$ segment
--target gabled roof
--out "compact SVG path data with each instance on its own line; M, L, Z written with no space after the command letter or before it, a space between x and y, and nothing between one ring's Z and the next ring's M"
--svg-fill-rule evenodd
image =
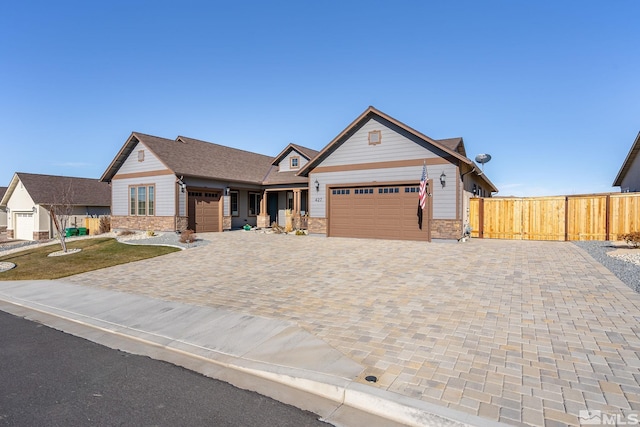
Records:
M307 177L301 176L298 175L298 170L284 171L280 171L278 165L291 151L295 151L305 157L309 161L319 153L318 151L305 147L296 144L290 143L280 154L273 159L272 165L263 181L263 185L294 184L298 183L302 184L308 182Z
M310 160L318 154L319 152L315 150L305 147L296 144L290 143L284 150L273 159L272 164L275 165L279 163L288 155L290 151L294 150L299 153L303 155L307 160Z
M177 175L253 183L261 183L271 165L272 157L203 141L182 136L172 140L134 132L130 137L102 176L101 180L110 181L138 143L144 144L166 167Z
M377 117L383 120L387 121L423 141L450 156L471 167L473 171L478 177L486 182L494 192L498 191L497 187L476 167L475 163L466 157L462 138L456 138L437 140L431 138L378 110L371 105L357 118L339 134L309 162L298 172L298 175L306 175L315 167L330 155L336 149L358 130L361 126L373 117Z
M631 167L633 162L638 156L640 152L640 132L639 132L625 160L622 165L620 170L613 183L613 186L621 186L624 178L628 172Z
M48 205L61 202L59 191L63 190L70 189L69 195L71 204L77 206L111 206L111 189L108 183L101 182L96 179L36 174L16 172L7 190L1 200L0 205L5 206L20 181L36 205Z
M453 151L455 151L466 157L466 150L464 146L463 140L460 136L456 138L440 139L436 141L446 147Z

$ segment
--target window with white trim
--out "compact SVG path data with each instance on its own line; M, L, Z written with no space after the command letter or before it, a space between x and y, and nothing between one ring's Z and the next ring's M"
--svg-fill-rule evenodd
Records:
M238 201L238 191L231 191L230 194L230 205L231 215L234 216L239 216Z
M129 206L129 216L155 216L155 185L140 185L138 186L129 186L129 199L130 197Z
M256 216L260 214L260 206L262 198L262 194L258 193L249 193L249 216Z

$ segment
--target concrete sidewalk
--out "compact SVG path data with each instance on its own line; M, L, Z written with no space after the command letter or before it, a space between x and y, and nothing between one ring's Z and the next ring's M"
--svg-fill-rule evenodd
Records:
M325 342L288 321L245 315L219 308L203 307L120 292L70 284L63 280L40 281L0 282L0 310L27 318L110 347L167 361L263 394L318 414L326 421L335 425L356 426L394 425L497 426L502 424L490 420L373 387L355 380L363 374L364 366L348 358Z

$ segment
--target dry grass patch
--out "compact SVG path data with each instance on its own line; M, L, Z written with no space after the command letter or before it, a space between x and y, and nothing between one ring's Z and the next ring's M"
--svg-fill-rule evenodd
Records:
M13 269L0 274L0 280L32 280L55 279L126 263L168 254L180 250L172 247L158 246L126 245L111 238L95 238L68 243L68 249L81 248L82 252L56 257L48 257L49 254L60 250L60 245L52 245L26 250L0 257L0 261L12 262L17 266Z

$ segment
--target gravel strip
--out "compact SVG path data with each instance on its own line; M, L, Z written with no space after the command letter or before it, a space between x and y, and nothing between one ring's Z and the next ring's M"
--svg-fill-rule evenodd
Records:
M584 250L596 260L608 269L624 283L636 292L640 292L640 265L635 262L636 259L640 259L640 250L635 250L627 256L623 257L613 257L606 254L619 248L606 241L577 241L572 242Z
M158 233L158 235L149 238L145 233L138 233L131 235L121 236L117 236L118 241L129 244L144 245L159 245L179 247L184 249L202 246L208 244L209 241L198 238L195 242L188 244L179 242L180 234L168 232L166 233Z

